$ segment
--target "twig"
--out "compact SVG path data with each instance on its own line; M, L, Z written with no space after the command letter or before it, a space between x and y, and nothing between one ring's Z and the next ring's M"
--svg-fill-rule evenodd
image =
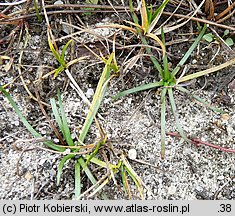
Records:
M230 11L231 11L232 8L235 7L235 2L227 8L222 12L215 17L215 21L218 21L219 20L226 14Z
M199 22L211 25L213 26L217 26L221 28L228 29L234 31L235 31L235 28L234 27L221 24L210 21L203 19L194 17L186 16L188 15L176 14L172 15L178 17L179 17L187 19L189 19ZM170 12L166 12L164 10L162 14L166 15L171 16L172 13Z
M213 200L217 200L217 198L219 194L220 193L221 193L224 188L229 184L231 180L225 183L215 192Z
M0 6L13 6L21 4L25 2L27 2L27 0L18 0L20 1L16 0L15 2L12 2L0 3Z
M235 13L235 8L233 11L223 18L217 21L217 23L221 23L233 16Z
M94 12L113 12L113 8L111 6L93 5L77 5L69 4L65 4L63 5L52 5L44 6L44 9L55 8L57 7L62 8L70 7L71 8L92 8L105 9L109 9L107 10L97 10ZM235 29L234 27L221 24L203 19L180 14L173 14L173 16L189 19L203 23L205 23L211 25L217 26L221 28L228 29L234 31L235 31ZM48 10L47 15L61 14L65 14L74 13L74 14L79 13L83 13L88 11L86 10L62 10L58 11L49 11ZM32 13L34 14L30 14L10 19L7 21L11 21L28 18L35 17L36 13ZM124 12L125 12L130 9L129 8L122 6L115 6L115 8L119 13ZM163 11L163 13L162 14L170 16L172 16L172 13ZM29 9L29 11L34 10L33 8L31 9ZM41 12L40 15L42 15L45 13ZM12 14L8 16L12 16L14 14Z
M219 150L224 152L231 153L235 153L235 149L225 148L211 143L203 141L197 138L189 138L188 136L188 138L191 142L192 143L198 147L201 145L203 145L211 147ZM180 138L182 136L178 133L170 132L168 132L165 134L172 136Z

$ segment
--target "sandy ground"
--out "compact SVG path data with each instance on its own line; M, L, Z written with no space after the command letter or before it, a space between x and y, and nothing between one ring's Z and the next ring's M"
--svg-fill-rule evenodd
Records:
M106 99L100 113L107 121L102 122L115 151L122 151L127 154L129 149L134 148L137 152L137 161L130 160L131 165L142 179L145 185L145 199L151 199L234 199L235 195L235 182L234 175L235 165L234 154L224 152L203 146L197 147L182 140L168 136L166 147L166 156L163 161L160 157L160 144L159 97L152 92L148 94L146 92L138 95L132 95L128 99L124 98L118 103ZM69 199L73 198L74 183L73 178L73 163L67 163L60 186L56 186L57 165L61 156L43 150L33 149L35 144L30 142L31 137L24 129L4 98L2 103L7 112L1 107L2 136L1 143L1 180L0 199ZM179 112L182 116L181 121L184 129L190 136L228 148L235 148L234 139L235 132L234 127L235 117L234 106L228 109L229 118L224 119L219 115L199 105L195 101L176 93ZM75 93L65 93L64 102L71 127L79 126L75 116L82 110L82 106L77 106L82 103ZM110 184L105 189L111 199L127 198L124 193L120 193L114 185ZM43 118L37 125L41 132L50 137L50 131L46 122ZM167 131L175 131L174 122L170 110L167 116ZM17 145L25 149L32 149L23 153L15 149L13 143L18 140ZM196 93L206 98L210 98L213 92L200 91ZM8 124L4 124L4 119L8 119ZM232 103L235 99L231 93ZM17 176L17 170L21 176Z
M159 92L155 90L142 92L113 101L111 97L122 89L125 82L125 89L145 83L154 81L153 76L139 76L142 67L138 65L121 80L117 79L113 81L98 113L104 118L100 121L107 135L115 154L123 153L128 157L129 149L135 149L138 157L134 160L129 159L131 166L143 181L145 199L155 199L160 200L169 199L184 200L207 199L235 199L235 155L202 145L198 147L181 139L167 136L166 145L166 154L164 160L160 158L160 102ZM36 147L44 144L34 142L31 135L26 130L12 109L7 99L0 94L0 199L74 199L74 161L68 162L64 167L60 185L56 185L57 167L62 156ZM235 149L235 96L233 90L228 88L228 83L223 85L220 81L229 72L234 75L235 67L233 66L217 74L209 76L205 79L200 79L195 83L186 87L193 93L199 96L208 102L226 111L227 115L218 114L199 104L188 96L175 91L175 98L182 127L188 136L231 149ZM57 87L61 89L63 101L73 138L76 139L77 132L82 126L88 109L70 85L65 88L67 81L66 75L62 72L55 81L51 78L45 80L41 90L41 97L48 103L50 97L55 96ZM23 113L30 122L41 134L57 143L58 141L53 134L47 121L39 109L38 104L30 99L18 78L10 88L10 92ZM56 61L48 50L46 29L40 32L32 31L28 46L23 57L23 64L28 65L47 65L54 66ZM87 64L79 64L71 68L71 72L87 97L91 100L97 84L102 68L101 64L86 68ZM121 184L121 177L118 173L115 177L120 187L116 186L112 181L103 189L110 199L129 199L125 193ZM0 84L6 84L19 74L15 68L8 72L4 71L3 65L0 65ZM202 52L207 55L199 57L196 62L193 56L190 61L205 67L216 51L210 47ZM167 123L167 132L176 132L174 118L168 103L166 119ZM42 68L34 67L26 73L25 78L26 83L36 79ZM220 85L229 91L224 93L230 102L223 103L214 101L215 97L221 98L221 92L216 88ZM180 48L176 45L168 48L169 53L182 56L185 50L185 43ZM92 126L87 142L92 142L99 132ZM83 191L91 186L85 176L82 180L83 184ZM140 198L135 186L131 184L134 199ZM101 32L103 36L112 33L108 30ZM97 177L103 176L101 171L94 172ZM92 199L101 199L100 194L96 194ZM46 109L52 120L53 118L50 109ZM43 73L49 72L49 68L44 68ZM94 170L97 168L93 164L90 169ZM86 34L83 38L91 40ZM44 49L41 53L37 52L40 48ZM76 55L80 55L78 50Z

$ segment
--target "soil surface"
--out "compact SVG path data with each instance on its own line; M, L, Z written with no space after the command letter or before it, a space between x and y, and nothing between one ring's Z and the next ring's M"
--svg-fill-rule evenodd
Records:
M117 63L120 67L120 76L113 78L99 110L99 121L108 138L108 142L99 151L97 157L102 159L104 153L112 163L116 163L120 158L121 154L125 155L132 168L143 181L144 199L172 200L219 199L235 200L235 154L222 151L203 145L195 145L175 136L167 135L164 160L160 156L161 138L160 109L160 89L153 89L132 94L113 101L113 96L122 90L160 80L148 56L142 55L131 68L126 68L128 60L140 53L140 46L134 48L130 46L140 44L140 40L130 32L111 28L98 28L97 26L113 23L124 24L123 19L132 20L127 13L108 13L98 12L91 15L84 14L49 15L49 21L60 51L69 39L62 38L69 34L80 30L62 23L71 23L76 26L84 25L90 32L80 32L71 38L75 41L66 52L66 60L69 61L82 56L90 56L83 62L74 64L68 69L86 96L91 102L97 86L104 64L82 45L86 44L99 55L101 53L105 56L112 51L112 40L116 31L116 52ZM25 19L23 26L19 27L9 41L0 43L1 56L9 56L13 61L10 67L5 66L11 60L4 60L0 66L0 84L4 85L10 83L6 89L11 95L26 118L35 129L45 137L59 145L58 140L41 110L37 101L30 97L23 84L27 85L29 91L35 96L38 91L43 102L50 104L50 97L56 98L57 90L60 89L65 110L72 138L76 141L89 109L75 90L65 72L61 72L54 80L53 74L43 79L43 76L59 66L48 45L46 21L38 22L36 17ZM69 161L64 165L60 185L56 184L57 166L64 155L51 151L31 135L26 129L12 108L7 98L0 94L0 199L74 199L74 160ZM192 95L184 94L175 89L174 96L179 116L179 120L185 133L189 137L230 149L235 149L235 65L227 68L189 83L185 86L190 92L202 98L210 104L225 111L224 115L213 111L193 99ZM228 61L234 53L235 46L227 47L215 42L209 43L203 39L187 62L184 68L190 74ZM182 27L166 34L167 50L169 57L169 65L174 68L196 38L197 26L194 21L190 21ZM101 191L106 194L109 199L130 199L123 188L121 175L119 171L115 176L116 183L112 179ZM167 101L166 132L178 133L174 118L169 101ZM85 144L94 143L99 137L99 131L93 123ZM10 35L16 26L6 25L0 25L1 39ZM107 173L90 162L89 167L97 179L100 179ZM132 199L140 199L140 195L134 183L129 179ZM93 186L84 174L82 180L82 193ZM89 197L90 191L81 199L103 199L101 192ZM54 117L50 106L44 105L45 111L54 122ZM235 27L235 18L231 17L225 24ZM153 53L161 62L161 51L153 49ZM210 26L222 36L224 30ZM130 150L137 153L136 158L130 159ZM121 6L123 1L110 1L115 5ZM165 11L173 11L175 7L167 6ZM167 19L167 16L161 16L160 23ZM11 12L16 11L24 5L13 8ZM39 84L33 84L36 79L42 79ZM150 40L150 45L157 46L154 42ZM173 17L169 22L174 22L177 18ZM130 48L121 49L124 44ZM103 4L110 5L105 0ZM182 13L188 14L184 11L177 11Z

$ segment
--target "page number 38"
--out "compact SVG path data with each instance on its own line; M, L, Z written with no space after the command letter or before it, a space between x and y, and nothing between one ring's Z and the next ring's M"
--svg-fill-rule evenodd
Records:
M232 208L231 209L231 204L220 204L220 210L219 208L218 212L231 212Z

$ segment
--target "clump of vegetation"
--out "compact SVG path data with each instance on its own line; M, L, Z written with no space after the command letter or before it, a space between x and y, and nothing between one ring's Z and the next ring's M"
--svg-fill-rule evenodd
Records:
M97 116L111 80L120 75L120 70L116 56L118 56L115 47L116 41L116 34L112 40L113 50L107 54L100 53L98 54L84 45L104 66L97 85L95 93L91 103L86 97L79 85L75 80L70 70L71 66L86 60L89 56L84 56L67 61L66 56L75 40L74 33L66 37L71 39L64 45L60 53L47 16L54 13L47 12L47 8L63 8L63 5L45 5L44 1L35 0L32 8L30 8L30 0L26 6L26 10L7 15L1 14L0 19L0 23L14 25L16 26L9 35L0 41L0 44L6 44L10 41L8 49L11 48L15 38L15 34L25 26L26 37L20 55L17 67L23 84L29 95L38 103L41 110L49 122L52 129L59 140L61 144L57 145L50 140L43 140L44 144L56 153L63 155L58 167L57 180L57 185L59 185L63 174L63 168L65 163L70 160L74 160L75 199L80 199L90 193L88 198L93 196L99 192L104 200L109 198L101 189L112 180L117 186L122 185L125 192L132 199L132 193L130 187L130 181L135 184L141 198L144 199L143 182L129 163L125 153L118 155L117 163L110 162L102 151L105 148L107 148L110 141ZM116 28L132 33L140 42L151 61L154 69L157 81L119 92L113 99L117 99L124 96L141 91L158 88L160 92L161 134L161 157L165 158L166 132L166 118L167 104L169 103L180 136L188 143L196 143L185 134L180 122L175 100L174 92L179 91L189 95L202 104L215 112L224 113L224 111L211 105L198 96L191 93L184 85L187 81L216 72L235 63L234 57L226 62L214 67L191 74L185 74L183 67L203 39L210 43L219 40L210 32L208 32L207 24L213 24L208 20L195 19L197 22L197 36L185 54L173 68L169 67L169 57L167 52L165 35L187 24L205 3L208 4L208 1L202 1L198 8L188 16L186 20L169 26L160 21L165 9L170 2L169 0L164 0L157 8L153 5L147 5L145 0L141 0L139 6L140 12L138 15L132 0L129 0L129 7L118 7L116 8L112 5L101 7L97 4L101 1L95 0L86 0L84 5L69 5L70 7L79 8L79 12L86 16L90 16L91 13L97 13L98 9L111 10L127 10L131 13L132 21L125 21L125 24L114 23L107 25L99 26L99 28ZM57 98L50 98L50 104L43 103L40 98L40 91L35 98L28 88L22 76L21 69L21 62L23 53L27 46L29 40L28 25L24 24L24 18L36 17L39 23L43 23L43 17L45 17L47 28L48 44L51 52L59 64L59 66L39 79L32 81L37 89L37 85L43 85L43 80L50 78L53 74L53 79L57 79L61 74L65 73L79 94L83 101L88 107L88 113L77 140L72 139L71 133L71 129L68 123L60 91L58 89ZM39 132L35 130L23 115L11 96L6 89L10 83L0 86L0 90L9 101L18 116L24 125L34 138L44 138ZM94 124L99 132L99 137L96 137L93 143L87 143L86 139L89 133L92 124ZM228 27L224 32L222 38L230 48L234 45L233 40L229 32L232 27ZM11 68L13 63L12 58L8 56L9 53L7 49L5 55L0 56L1 64L6 60L10 60L7 66L7 71ZM92 184L91 188L84 192L82 181L84 174ZM157 58L153 53L151 46L156 43L160 46L161 52L161 57ZM103 170L104 176L97 179L95 171L91 170L91 164ZM45 105L49 106L55 119L55 123L50 119L43 107ZM96 35L85 28L79 28L80 31ZM209 5L207 9L212 17L213 5ZM228 151L226 149L210 145L208 145L224 151ZM25 3L25 1L12 3L12 5ZM116 179L120 173L120 184ZM0 6L6 6L10 4L0 3ZM220 25L223 29L228 26ZM57 13L64 13L61 9ZM15 14L21 15L14 18ZM138 54L135 59L139 59ZM181 17L186 18L182 14ZM175 12L170 15L175 15Z

